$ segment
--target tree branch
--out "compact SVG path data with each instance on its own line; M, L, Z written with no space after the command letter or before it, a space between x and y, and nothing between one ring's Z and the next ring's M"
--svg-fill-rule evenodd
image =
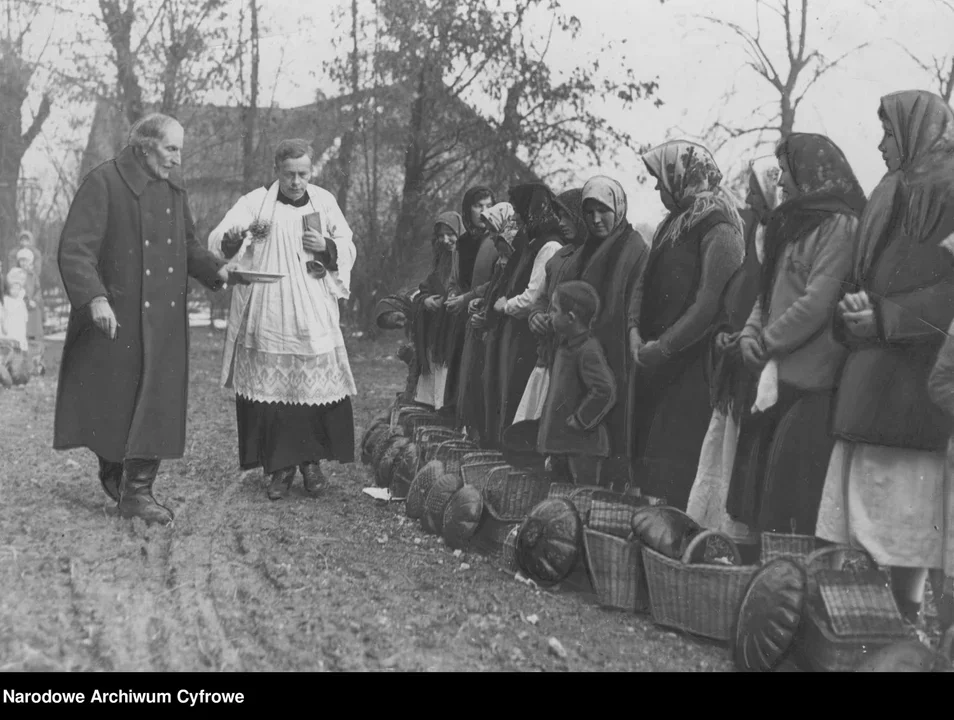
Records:
M43 124L50 115L52 104L49 94L43 94L40 106L30 126L22 138L23 147L28 148L32 143L40 131Z

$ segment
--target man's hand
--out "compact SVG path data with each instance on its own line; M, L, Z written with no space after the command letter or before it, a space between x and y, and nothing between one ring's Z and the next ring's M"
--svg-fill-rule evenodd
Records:
M325 251L327 246L324 238L315 230L310 228L304 232L302 241L304 249L313 253L320 253Z
M759 371L763 369L767 362L768 358L763 350L759 341L750 337L743 337L740 341L740 348L743 362L748 369L752 371Z
M457 314L463 310L467 304L467 300L465 295L459 295L459 296L448 298L444 303L445 308L452 314Z
M529 318L529 326L532 332L537 335L546 335L549 329L548 315L542 312L538 312Z
M494 306L494 310L499 313L504 313L507 303L507 298L501 297L495 302Z
M90 303L90 312L93 323L111 340L115 340L117 335L119 326L115 315L106 297L104 296L99 296Z
M225 284L232 285L250 285L249 281L234 272L228 265L221 267L217 273L218 278Z
M438 295L432 295L424 300L424 305L427 310L433 312L439 310L441 306L442 297Z

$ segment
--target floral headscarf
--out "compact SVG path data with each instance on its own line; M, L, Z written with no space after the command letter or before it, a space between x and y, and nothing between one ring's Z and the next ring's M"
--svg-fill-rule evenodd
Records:
M648 170L674 199L676 207L659 227L653 241L653 246L657 247L684 234L713 212L720 211L741 234L743 224L737 208L737 203L721 185L723 176L710 152L705 147L689 141L677 140L665 143L650 150L642 156Z
M779 203L778 183L781 173L777 159L774 155L759 157L752 161L749 166L750 175L754 178L769 211L775 210Z
M780 161L784 158L800 194L778 206L770 218L765 233L762 291L763 303L767 302L774 279L776 264L784 247L790 243L799 241L836 214L858 217L865 207L866 199L847 159L839 147L823 134L793 133L779 142L775 152Z
M512 187L509 192L510 202L515 212L523 221L528 237L532 241L538 239L540 236L557 230L559 222L555 207L556 197L549 187L540 183L529 183Z
M878 114L891 126L901 152L901 169L887 173L873 192L861 220L855 268L857 278L862 279L873 258L874 250L887 228L896 204L903 206L904 230L907 236L920 243L937 238L939 232L943 233L952 221L954 188L954 110L939 96L926 91L910 90L886 95L881 100Z
M507 202L501 202L488 209L483 211L481 215L491 232L498 236L512 248L518 229L515 211L512 205Z
M627 223L627 216L628 206L626 194L620 183L613 179L606 176L595 176L586 182L583 188L581 206L587 200L592 199L613 210L615 217L615 223L610 234L616 231Z

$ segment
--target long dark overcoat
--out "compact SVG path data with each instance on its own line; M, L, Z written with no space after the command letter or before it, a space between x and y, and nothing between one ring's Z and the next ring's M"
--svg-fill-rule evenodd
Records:
M188 323L186 301L188 275L214 290L222 285L216 273L223 263L197 242L186 193L176 180L153 179L128 146L117 158L94 168L83 182L73 202L60 239L58 262L65 288L72 306L60 370L54 432L54 449L86 447L108 460L118 462L130 458L179 458L184 452L188 375ZM97 296L107 296L120 326L115 340L111 340L91 322L89 303Z

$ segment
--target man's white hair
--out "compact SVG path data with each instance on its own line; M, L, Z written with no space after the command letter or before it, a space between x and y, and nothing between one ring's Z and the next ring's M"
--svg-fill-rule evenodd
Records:
M128 145L141 151L146 151L157 147L168 127L179 123L175 118L161 113L155 113L144 116L131 127L128 139Z

